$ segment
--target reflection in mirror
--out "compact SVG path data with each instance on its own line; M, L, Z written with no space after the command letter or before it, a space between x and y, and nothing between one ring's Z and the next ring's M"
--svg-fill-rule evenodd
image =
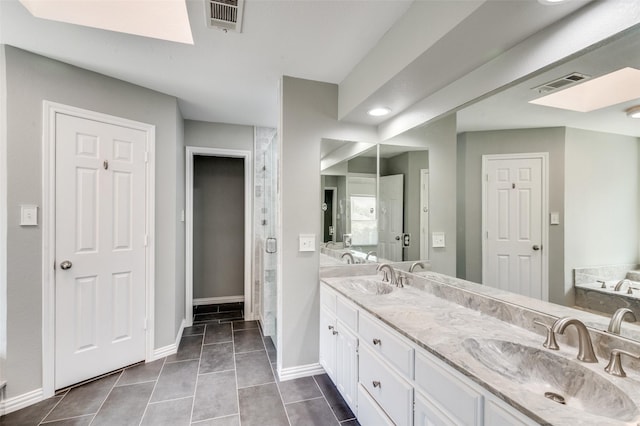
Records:
M622 81L598 95L589 88L582 99L614 94L617 100L585 112L529 103L550 93L555 94L566 88L587 87L590 80L630 67L631 74L640 75L640 30L636 29L605 44L476 103L458 112L458 252L457 275L461 278L537 298L564 305L605 314L598 324L599 329L607 329L608 318L619 307L637 309L635 317L640 319L640 224L640 121L629 117L625 112L640 103L638 80ZM503 161L498 168L484 167L491 158L514 159L518 156L545 153L547 161L541 169L547 180L541 180L542 200L535 210L518 211L524 204L509 205L509 200L523 200L525 169ZM490 230L490 217L496 219L498 212L511 215L515 228L495 228L513 234L523 231L531 232L521 248L512 247L492 256L489 242L497 235ZM576 72L587 76L586 80L568 85L561 89L534 89ZM499 210L491 210L483 200L483 195L491 185L491 178L496 178L495 188ZM621 334L626 337L640 336L640 326L624 322ZM523 263L511 263L511 259L527 259L526 265L529 271L523 281L518 274L507 275L506 271L522 270ZM535 216L541 220L534 228L520 219ZM616 291L616 285L624 278L630 281ZM504 185L498 181L502 175Z
M327 139L321 141L321 175L322 207L321 211L322 241L325 249L339 259L341 263L358 263L374 260L377 254L377 209L376 205L377 183L377 146L373 144Z
M428 199L428 176L429 160L428 151L423 147L415 147L381 144L379 150L380 173L379 184L379 208L378 251L381 257L395 262L414 260L428 260Z

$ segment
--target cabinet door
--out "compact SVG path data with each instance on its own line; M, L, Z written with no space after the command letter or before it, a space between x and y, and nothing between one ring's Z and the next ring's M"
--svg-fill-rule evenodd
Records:
M336 383L336 339L337 341L336 317L323 307L320 308L320 326L319 357L319 361L333 382Z
M456 422L448 417L430 401L419 392L415 390L414 415L414 426L456 426Z
M503 402L492 396L485 397L484 418L484 424L492 426L531 426L539 424L522 414L518 412Z
M354 413L357 415L357 394L358 372L358 356L357 352L358 338L350 332L339 319L337 323L338 331L336 345L336 355L337 359L336 366L336 375L337 377L336 384L339 391Z
M366 389L362 385L358 385L358 391L359 411L357 415L358 423L364 426L394 426L394 424L368 393Z

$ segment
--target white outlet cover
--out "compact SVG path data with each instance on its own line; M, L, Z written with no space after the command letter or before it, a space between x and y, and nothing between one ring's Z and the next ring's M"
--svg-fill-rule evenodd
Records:
M433 232L432 235L432 247L435 248L441 248L445 247L445 233L443 232Z
M302 252L310 252L315 251L315 238L316 238L315 234L300 234L299 237L299 251Z
M21 205L21 215L20 226L37 226L37 213L38 207L35 205Z

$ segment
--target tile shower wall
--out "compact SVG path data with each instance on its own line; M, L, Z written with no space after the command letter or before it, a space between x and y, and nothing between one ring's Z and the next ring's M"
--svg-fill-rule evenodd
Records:
M276 130L271 128L256 127L255 131L254 162L255 168L254 177L254 239L254 310L261 320L265 336L271 336L276 343L276 310L277 256L275 252L277 245L275 241L277 226L278 184L278 140Z

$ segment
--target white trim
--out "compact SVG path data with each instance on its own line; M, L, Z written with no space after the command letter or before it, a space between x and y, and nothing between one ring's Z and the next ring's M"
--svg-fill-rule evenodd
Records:
M482 156L482 175L481 173L482 185L482 277L483 283L486 282L487 260L486 254L488 241L485 236L487 231L486 214L487 207L486 203L487 183L486 178L488 161L497 160L524 159L540 159L542 163L541 170L542 183L541 194L542 199L541 208L541 225L542 239L541 244L542 248L541 253L541 273L542 301L549 301L549 274L548 270L549 240L549 166L549 156L548 152L541 152L539 153L524 153L485 155Z
M420 220L419 243L420 244L419 251L420 252L419 259L422 260L429 260L429 227L430 209L429 196L430 192L429 183L430 180L429 169L420 169L420 208L422 209L426 201L427 209L427 221L424 217L424 212L420 211ZM426 183L426 200L424 200L425 190L422 186ZM423 234L424 230L424 239L422 238Z
M43 390L44 389L40 388L2 401L0 401L0 416L2 416L21 409L37 403L45 399L43 395Z
M6 76L0 77L0 381L5 380L6 376L5 368L4 364L6 359L7 341L7 260L7 181L8 177L7 172L7 131L6 86ZM0 71L4 72L6 68L5 57L5 50L4 46L0 46Z
M235 296L222 296L218 297L198 298L193 298L193 306L216 304L227 303L244 302L245 298L244 295L239 295Z
M159 348L153 350L152 356L147 359L146 362L154 361L177 353L178 348L184 331L186 321L187 320L183 319L177 334L175 342L166 346Z
M281 382L295 379L299 378L312 376L326 373L324 369L319 363L314 363L300 366L285 368L278 368L278 375Z
M193 183L194 155L239 158L244 159L245 202L244 211L245 220L244 251L244 295L245 307L244 314L245 320L254 320L254 313L252 301L253 295L253 282L251 273L252 255L252 221L253 201L252 162L251 151L186 146L186 166L185 187L186 209L185 219L186 223L185 234L185 311L186 325L190 327L193 323L193 202Z
M45 100L43 104L42 169L42 237L42 338L43 386L42 391L44 399L55 394L55 273L53 267L55 259L55 122L58 113L130 128L146 132L146 148L147 152L146 175L146 230L149 242L146 248L146 271L145 284L146 300L145 307L147 323L146 332L146 360L152 359L154 353L155 265L155 127L156 126Z

